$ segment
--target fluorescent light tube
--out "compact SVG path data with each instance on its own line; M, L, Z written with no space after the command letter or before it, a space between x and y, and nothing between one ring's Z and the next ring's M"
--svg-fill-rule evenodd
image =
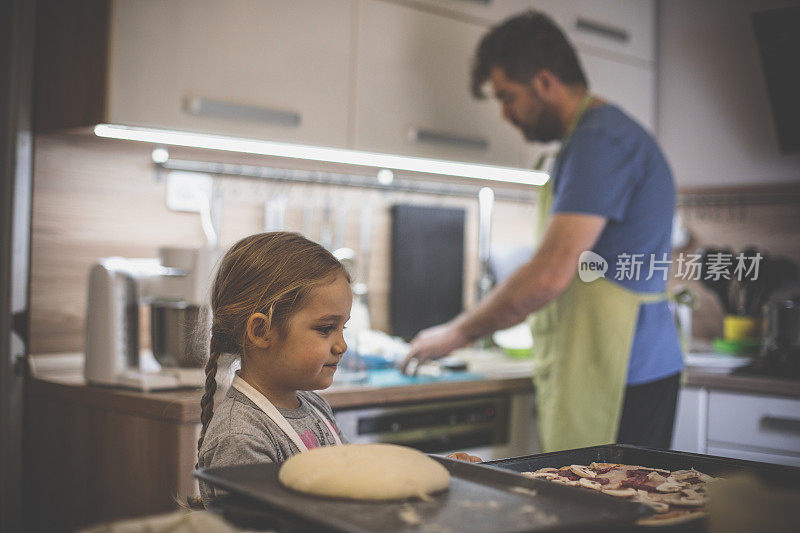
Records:
M146 142L158 144L301 159L425 173L527 185L541 186L549 180L549 175L543 172L507 167L477 164L350 150L223 136L108 124L97 124L93 132L100 137Z

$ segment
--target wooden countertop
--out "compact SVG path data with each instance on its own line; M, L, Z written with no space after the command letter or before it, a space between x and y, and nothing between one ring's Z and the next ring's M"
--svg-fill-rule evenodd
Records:
M27 383L28 394L56 397L64 401L76 401L155 418L182 423L199 423L201 390L196 389L159 392L144 392L112 387L88 385L82 377L74 376L54 377L32 377ZM480 380L439 382L391 387L339 386L319 392L336 410L397 403L477 396L498 393L524 393L533 391L532 379L526 377L488 377Z
M765 376L732 374L705 372L688 367L685 372L684 386L701 387L716 389L723 389L740 392L756 393L768 395L779 395L800 398L800 380L794 379L787 379Z

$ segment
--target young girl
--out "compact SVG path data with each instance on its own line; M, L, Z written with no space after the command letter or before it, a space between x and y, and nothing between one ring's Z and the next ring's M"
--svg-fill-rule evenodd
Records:
M336 425L331 408L325 400L312 391L329 388L338 364L347 347L343 337L344 324L349 319L352 300L349 276L340 262L321 246L297 234L276 232L252 235L237 242L222 259L212 288L211 303L213 318L209 361L206 366L206 389L202 399L201 430L198 446L198 467L205 467L264 462L278 462L307 449L347 442ZM241 357L241 367L225 397L215 409L214 398L218 360L223 352ZM207 506L216 498L214 488L200 481L202 502Z
M293 455L311 448L347 443L335 422L330 405L312 390L329 388L340 360L347 348L343 335L344 326L350 316L352 300L349 276L341 263L323 247L297 234L276 232L252 235L237 242L222 259L212 288L211 303L213 318L209 361L206 366L206 389L201 401L201 431L198 443L198 467L206 467L265 462L281 462ZM241 368L219 406L214 406L217 366L221 354L233 354L241 357ZM200 491L204 506L209 506L217 496L213 487L200 481ZM460 452L449 457L476 462L479 458Z

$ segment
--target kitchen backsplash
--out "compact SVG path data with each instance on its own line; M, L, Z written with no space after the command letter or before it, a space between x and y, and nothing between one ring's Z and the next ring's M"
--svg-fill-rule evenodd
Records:
M150 159L151 145L104 140L77 134L37 135L35 155L32 246L31 333L31 353L59 353L83 351L87 280L90 267L98 258L116 255L126 257L155 257L159 246L195 247L206 244L198 214L169 211L165 201L165 179L158 180ZM316 185L291 185L252 179L225 178L218 181L223 197L220 243L224 247L249 234L264 230L264 203L274 194L288 194L285 222L286 230L303 231L309 203L314 206L310 238L321 240L324 205L330 205L332 232L345 205L346 232L342 243L361 255L360 220L363 204L371 205L371 249L367 282L373 327L389 330L390 206L396 203L458 207L466 209L465 239L464 304L473 304L478 271L477 250L478 200ZM534 237L536 207L530 203L498 201L495 206L492 231L493 243L512 247L531 246ZM175 148L170 154L177 158L296 168L329 170L323 166L303 167L286 160ZM150 346L146 330L141 337L145 346ZM336 172L347 171L339 167L331 167Z
M83 351L87 279L90 267L98 258L116 255L127 257L155 257L159 246L202 246L206 242L198 214L169 211L165 201L165 179L158 180L150 158L150 145L103 140L75 133L37 136L34 176L31 307L31 353L59 353ZM244 236L264 229L264 202L276 193L288 195L285 223L287 230L303 231L309 203L314 207L310 238L320 240L322 233L322 213L327 202L332 207L331 223L334 228L342 205L347 206L344 245L355 249L361 259L360 220L363 204L371 205L371 248L368 277L369 299L373 327L389 331L390 235L390 206L397 203L457 207L466 209L464 284L464 304L474 304L478 271L477 250L477 200L324 186L294 185L227 177L218 181L224 197L220 241L224 248ZM703 246L725 246L739 250L750 244L800 263L800 210L797 202L733 207L684 207L678 208L692 241L681 251L692 252ZM535 232L536 208L534 204L498 201L493 212L492 244L508 251L532 245ZM712 294L698 282L685 282L700 295L700 306L694 313L693 328L696 338L710 338L721 335L722 311ZM175 148L170 154L178 158L324 170L328 169L260 157ZM145 346L150 344L146 330L141 337Z
M688 205L679 207L678 211L690 237L688 245L674 252L694 253L701 247L729 248L736 252L753 245L771 256L784 256L800 266L800 186L780 186L767 195L778 201L772 202L747 204L747 199L764 195L770 188L755 189L750 191L744 190L725 196L734 202L723 201L722 196L705 198L712 205L694 206ZM692 327L694 338L709 339L722 336L722 323L723 311L715 295L698 281L672 280L671 286L686 285L699 295L699 306L693 313ZM736 197L745 199L743 203L737 202Z

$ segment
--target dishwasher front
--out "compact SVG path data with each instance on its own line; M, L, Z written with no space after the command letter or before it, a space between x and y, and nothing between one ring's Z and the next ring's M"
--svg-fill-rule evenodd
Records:
M530 454L538 452L538 444L533 413L533 396L529 394L494 394L463 399L420 401L365 408L335 410L336 420L345 436L353 443L391 443L412 447L427 453L443 454L458 451L466 452L481 457L484 461Z

